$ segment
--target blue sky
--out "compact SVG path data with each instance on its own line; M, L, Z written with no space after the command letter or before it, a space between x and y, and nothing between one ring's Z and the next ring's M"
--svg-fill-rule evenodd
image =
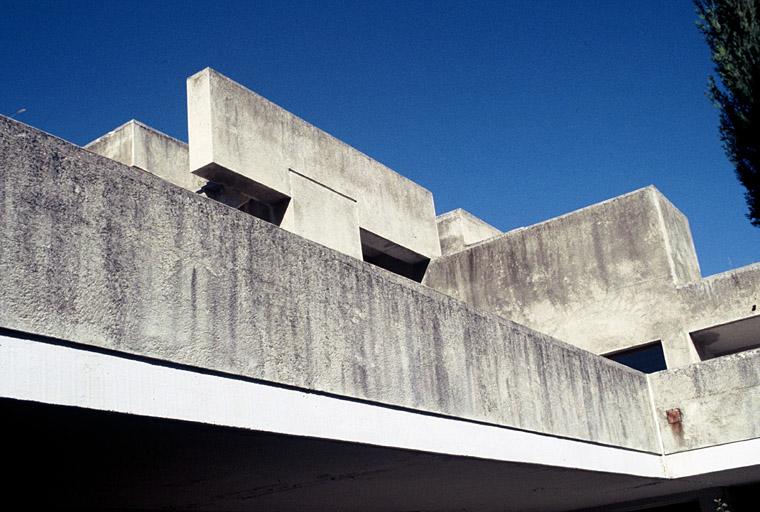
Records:
M133 118L186 141L185 77L209 65L432 190L439 214L461 206L503 230L528 225L653 183L689 217L704 276L760 260L760 231L746 221L743 193L719 144L718 114L705 95L706 79L712 68L690 1L557 1L449 2L443 1L247 2L41 2L0 0L0 47L3 60L0 90L0 113L8 115L26 107L17 119L81 145Z

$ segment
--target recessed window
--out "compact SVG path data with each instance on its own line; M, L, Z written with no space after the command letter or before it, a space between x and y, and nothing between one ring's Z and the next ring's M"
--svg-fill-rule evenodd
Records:
M702 360L723 356L760 347L760 315L696 331L689 334Z
M658 341L618 352L607 354L603 356L619 363L645 373L652 373L667 369L667 367L661 342Z
M279 226L282 222L290 201L289 197L262 186L256 188L249 186L246 193L241 192L232 186L209 181L196 193L205 195L210 198L237 209L265 221ZM251 190L257 195L250 195Z
M237 209L278 226L281 224L289 203L289 198L279 200L272 202L267 202L261 201L255 198L252 198Z
M363 260L384 269L421 283L430 260L422 255L363 229L360 229L361 244Z

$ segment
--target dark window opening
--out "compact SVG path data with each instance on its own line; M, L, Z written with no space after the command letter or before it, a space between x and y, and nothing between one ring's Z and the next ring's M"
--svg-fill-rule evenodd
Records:
M661 342L657 341L649 344L617 352L604 355L604 357L645 373L652 373L667 369L667 367Z
M752 317L704 329L690 333L692 341L702 360L728 355L760 347L760 316Z
M289 199L284 199L274 202L267 202L261 201L255 198L252 198L238 208L239 210L254 216L260 219L279 226L282 222L289 203Z
M364 261L418 282L422 281L430 259L397 244L363 229L360 229L360 234L363 258Z
M282 222L290 201L290 197L267 186L231 171L215 163L211 163L204 167L195 171L193 173L210 181L197 192L202 193L208 197L245 212L260 219L279 226Z

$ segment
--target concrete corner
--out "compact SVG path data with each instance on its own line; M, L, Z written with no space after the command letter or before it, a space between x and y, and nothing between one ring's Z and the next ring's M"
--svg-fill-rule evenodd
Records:
M501 231L463 209L457 209L437 216L436 220L442 256L446 256L462 250L476 243L489 239L502 233Z

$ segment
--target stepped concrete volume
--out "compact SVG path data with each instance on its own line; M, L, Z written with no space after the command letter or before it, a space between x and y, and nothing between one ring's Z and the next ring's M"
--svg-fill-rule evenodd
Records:
M132 120L82 148L6 118L0 118L0 404L8 437L9 494L28 497L43 484L42 502L56 508L239 510L657 510L714 510L715 498L728 501L733 510L755 510L760 478L760 264L703 279L685 217L652 186L533 226L503 232L461 209L435 217L432 193L211 69L188 78L189 145Z

